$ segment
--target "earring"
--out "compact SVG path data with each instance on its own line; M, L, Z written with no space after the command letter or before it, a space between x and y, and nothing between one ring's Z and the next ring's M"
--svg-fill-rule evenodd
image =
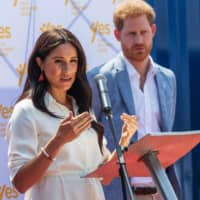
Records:
M44 76L42 70L38 79L39 83L40 82L44 80Z

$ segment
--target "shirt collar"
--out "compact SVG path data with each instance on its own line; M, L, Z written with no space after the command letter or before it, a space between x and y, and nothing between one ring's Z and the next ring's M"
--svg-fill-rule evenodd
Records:
M135 77L139 78L140 76L136 69L135 68L128 60L124 55L122 51L120 54L126 65L126 68L130 77ZM148 72L147 75L148 76L153 76L151 77L155 76L158 67L157 66L153 60L151 56L149 56L150 63L150 67Z
M56 99L48 92L46 92L45 97L45 102L46 106L51 110L49 111L57 112L58 110L60 111L62 110L64 115L65 115L70 111L67 109L68 108L56 101ZM72 100L72 107L73 105L74 114L77 115L78 113L78 109L75 99L71 96L70 96Z

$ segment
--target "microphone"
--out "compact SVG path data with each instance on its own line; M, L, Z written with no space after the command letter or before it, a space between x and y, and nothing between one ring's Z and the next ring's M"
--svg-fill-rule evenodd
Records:
M96 84L99 92L99 96L101 100L102 108L103 112L107 113L105 114L110 114L111 110L111 104L109 95L107 85L107 81L106 77L102 74L97 74L94 79L95 79Z

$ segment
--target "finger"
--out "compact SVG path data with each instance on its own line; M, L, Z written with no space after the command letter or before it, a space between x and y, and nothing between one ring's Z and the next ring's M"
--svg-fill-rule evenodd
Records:
M136 117L136 115L134 115L136 114L132 115L126 113L121 114L128 117Z
M85 123L80 125L80 126L77 127L77 131L79 135L80 134L84 131L91 127L91 122L89 121Z
M131 123L127 123L129 124L125 123L129 129L137 129L137 124Z
M69 116L62 121L63 123L61 124L66 125L69 123L70 123L72 128L76 128L77 124L79 124L81 122L87 121L91 118L89 114L88 113L88 112L81 113L81 114L75 117L71 116L73 115L72 111L70 114L70 116Z
M132 129L133 130L137 129L137 124L131 123L127 123L129 124L125 123L128 129Z
M135 122L138 120L136 120L136 116L135 115L131 116L126 114L122 114L124 115L121 115L121 119L124 120L132 122L130 121Z
M80 114L73 118L76 119L81 120L85 118L86 117L90 116L91 117L89 113L88 112L84 112Z
M136 116L135 115L131 115L133 116L123 113L125 114L123 114L119 117L123 120L131 120L136 121Z
M134 134L137 129L137 125L131 124L126 124L125 122L124 127L124 131L125 131L129 132L127 133L133 135L133 132Z
M75 132L79 132L84 130L85 129L90 127L91 125L91 123L93 120L90 114L86 112L84 113L83 113L77 117L72 120L72 125L74 128Z
M133 127L128 127L127 130L129 135L131 136L136 132L137 128L136 127L132 128Z
M76 136L78 136L82 133L84 133L82 132L91 127L91 121L88 121L84 123L80 123L75 126L74 127L73 131Z
M77 125L78 126L82 126L84 124L89 122L90 124L92 120L93 120L91 116L89 115L83 115L83 116L76 118L74 118L73 122L75 126Z
M73 117L73 112L71 111L70 110L69 115L62 121L67 121L73 118L74 119L79 119L79 120L83 118L84 118L90 114L88 112L84 112L80 114L75 117Z
M137 116L135 115L130 115L126 113L122 113L121 116L124 117L132 117L130 118L135 117Z
M137 125L137 122L136 118L132 117L134 118L122 118L122 120L125 124L129 125L133 125L133 126Z

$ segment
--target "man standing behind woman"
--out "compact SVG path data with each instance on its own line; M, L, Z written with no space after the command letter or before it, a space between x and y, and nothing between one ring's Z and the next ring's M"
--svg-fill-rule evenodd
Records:
M97 122L92 114L91 107L92 95L86 75L86 58L82 46L76 37L69 31L65 29L54 29L43 33L38 39L33 50L28 63L28 73L24 89L16 104L7 128L7 138L9 143L8 150L8 163L10 170L10 179L19 192L25 193L25 200L104 200L104 195L100 181L96 178L84 178L84 176L96 169L100 165L108 161L112 156L106 146L105 139L103 135L103 127ZM129 144L130 139L135 132L137 126L135 117L122 113L121 118L124 124L119 142L121 146L125 146Z
M103 122L105 129L106 137L108 141L108 147L112 150L114 146L112 135L106 118L102 111L97 89L94 80L96 74L101 73L105 75L107 79L107 84L111 101L114 125L119 134L122 126L120 119L121 113L127 113L131 115L136 115L138 124L138 129L137 133L132 141L139 139L148 133L164 131L171 131L174 123L176 98L176 81L174 73L170 70L161 66L154 62L150 54L154 37L156 32L155 17L155 12L149 4L142 0L124 0L115 8L113 19L115 27L114 34L116 39L120 42L121 48L121 52L114 58L102 66L94 68L88 72L88 76L93 92L93 106L97 120ZM155 185L151 177L135 177L130 180L135 189L136 199L148 200L153 199L162 199L156 191ZM123 198L120 194L119 180L114 180L109 186L104 188L107 200L119 200ZM179 199L181 199L180 187L176 176L174 166L170 166L166 171L171 182ZM121 136L118 134L118 138Z

